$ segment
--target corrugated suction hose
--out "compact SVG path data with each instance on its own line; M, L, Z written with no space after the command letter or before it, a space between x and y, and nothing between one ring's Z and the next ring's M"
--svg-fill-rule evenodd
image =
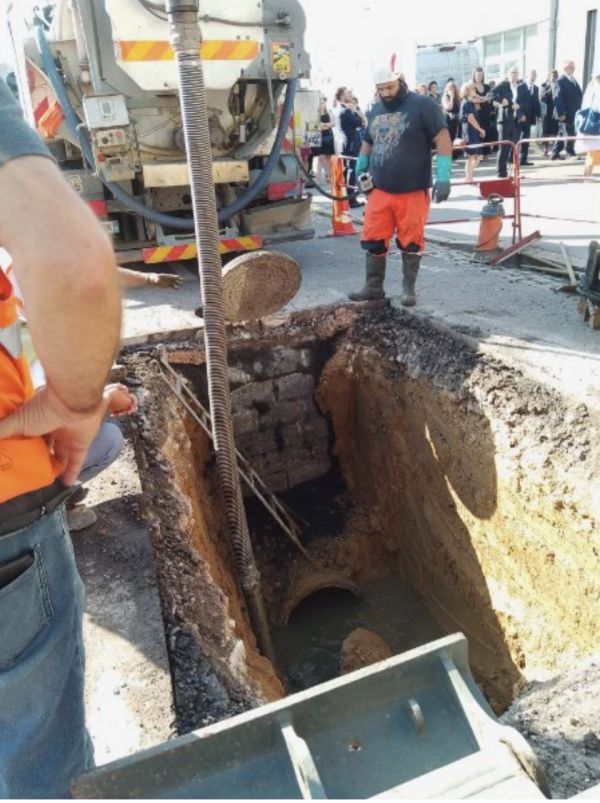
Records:
M200 52L201 36L198 21L198 4L192 0L169 0L166 4L170 29L170 40L174 50L178 67L183 124L190 172L196 237L201 275L208 374L208 387L218 471L223 492L239 582L245 597L249 615L261 652L273 662L275 658L261 592L259 574L252 549L237 470L228 375L227 350L217 216L214 189L205 84Z

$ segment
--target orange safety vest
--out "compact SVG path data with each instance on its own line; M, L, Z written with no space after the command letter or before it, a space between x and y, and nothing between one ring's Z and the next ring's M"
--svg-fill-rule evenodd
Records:
M34 392L21 342L17 305L11 283L2 270L0 270L0 419L7 417L33 396ZM30 491L36 490L51 484L63 471L63 467L50 453L43 437L14 436L0 441L0 503Z

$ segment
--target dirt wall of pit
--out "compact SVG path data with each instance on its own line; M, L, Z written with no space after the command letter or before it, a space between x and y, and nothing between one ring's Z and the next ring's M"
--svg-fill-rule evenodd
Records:
M598 443L590 438L597 430L597 417L584 407L570 408L558 395L412 319L400 327L359 325L340 347L323 372L318 393L319 404L331 418L335 435L335 451L348 486L381 527L388 544L392 542L399 568L411 580L445 630L466 633L474 671L497 710L508 705L524 679L567 669L597 649L600 636L599 510L600 494Z
M223 499L218 484L212 445L205 433L168 390L156 371L143 371L143 414L135 441L143 489L147 500L144 512L151 532L172 671L179 730L185 732L282 697L284 691L269 662L258 653L255 637L248 623L243 597L235 580L234 559L228 539Z

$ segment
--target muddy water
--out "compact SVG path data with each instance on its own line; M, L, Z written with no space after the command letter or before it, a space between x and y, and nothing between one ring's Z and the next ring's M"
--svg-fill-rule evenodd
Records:
M344 640L355 628L364 628L379 635L395 654L417 647L444 635L410 585L404 580L395 576L388 576L366 584L362 590L364 596L360 600L350 592L338 589L328 589L315 593L303 601L293 612L286 627L275 629L272 633L280 671L290 693L306 689L339 676L341 647Z

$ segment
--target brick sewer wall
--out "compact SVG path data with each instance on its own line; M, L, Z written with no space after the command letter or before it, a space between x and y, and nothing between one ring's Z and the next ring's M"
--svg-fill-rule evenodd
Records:
M233 422L237 448L246 456L273 492L279 492L324 475L328 472L332 464L330 453L332 440L331 429L327 420L319 410L314 399L315 376L320 370L322 344L295 349L287 348L259 352L240 352L231 355L230 379L232 388Z

